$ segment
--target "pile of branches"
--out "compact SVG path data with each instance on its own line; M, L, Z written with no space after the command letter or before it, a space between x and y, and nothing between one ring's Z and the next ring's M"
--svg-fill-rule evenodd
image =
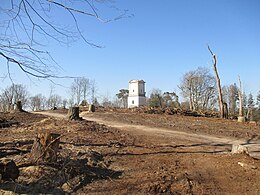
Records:
M219 117L219 116L218 112L207 110L209 111L200 111L202 110L197 111L193 111L188 109L180 108L168 108L170 107L164 108L158 108L148 107L142 106L144 107L125 108L121 108L103 107L99 106L98 108L97 106L97 111L102 112L114 112L127 113L131 112L136 113L158 114L177 115L184 116L203 117L211 117L215 118Z
M141 113L154 114L159 114L176 115L186 116L201 117L218 117L218 113L213 111L192 111L187 109L177 108L153 108L143 107L140 107L136 108L131 108L130 111L133 112Z
M0 130L2 128L6 128L10 127L15 124L18 124L18 122L11 120L13 119L8 120L4 118L0 118Z

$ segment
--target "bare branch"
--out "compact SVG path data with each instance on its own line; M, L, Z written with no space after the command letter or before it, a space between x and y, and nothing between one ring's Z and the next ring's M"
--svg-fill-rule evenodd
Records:
M52 0L48 0L48 2L52 3L61 7L69 11L78 12L78 13L94 17L98 18L99 17L95 14L93 14L86 12L76 9L69 7L66 6L60 3L56 2ZM90 4L89 5L92 7Z
M69 10L68 10L72 16L76 25L76 27L82 39L88 44L95 47L100 48L102 47L98 45L97 45L86 40L86 39L82 34L78 26L77 20L76 19L73 13Z
M105 20L100 17L98 13L98 9L95 7L94 2L99 3L103 1L95 0L68 1L48 0L34 0L36 1L22 0L16 1L10 0L10 4L8 7L0 6L0 10L3 15L0 20L0 56L6 59L7 65L8 76L11 77L11 64L15 64L24 72L29 75L34 77L47 79L48 78L69 78L67 77L58 77L53 73L52 68L59 66L50 53L40 48L44 46L44 41L49 42L49 40L53 40L57 42L65 45L78 39L82 39L87 44L94 47L101 48L101 46L90 41L85 37L81 30L77 19L76 14L85 15L89 17L92 17L103 23L105 23L128 17L125 10L121 15L109 20ZM52 17L52 8L56 8L64 10L68 12L71 19L72 19L73 29L69 29L65 26L54 24L57 22L57 18ZM80 4L80 8L76 7Z
M22 71L29 75L39 78L46 78L44 79L49 78L74 78L76 77L62 76L54 76L56 75L48 74L49 73L36 69L38 68L34 68L31 66L29 66L18 61L13 58L9 57L2 52L0 50L0 55L4 57L7 61L8 65L8 72L9 70L9 64L10 62L13 63L17 64ZM31 72L34 71L35 73Z
M214 56L215 55L210 48L208 44L208 49L212 56Z

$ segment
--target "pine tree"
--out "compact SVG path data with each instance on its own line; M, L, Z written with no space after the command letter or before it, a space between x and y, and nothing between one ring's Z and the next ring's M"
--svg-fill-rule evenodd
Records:
M254 105L254 99L252 93L250 93L248 97L248 102L247 100L248 108L252 108Z
M247 118L249 119L250 117L250 121L253 121L253 114L254 100L252 93L250 93L248 97L247 106L248 104Z
M260 90L257 95L257 102L258 108L260 111Z

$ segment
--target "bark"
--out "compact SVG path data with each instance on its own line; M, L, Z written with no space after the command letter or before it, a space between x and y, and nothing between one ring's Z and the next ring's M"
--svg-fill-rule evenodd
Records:
M223 100L223 97L221 87L220 79L218 74L216 65L217 63L216 55L212 52L209 46L208 45L208 50L209 50L213 58L213 66L216 78L218 91L218 95L220 114L220 118L224 118Z
M47 132L39 132L34 142L32 147L30 159L32 163L43 162L56 162L57 160L57 153L59 148L60 138L60 134L51 133Z
M68 111L67 119L68 118L70 120L80 120L83 118L79 117L79 107L70 107Z

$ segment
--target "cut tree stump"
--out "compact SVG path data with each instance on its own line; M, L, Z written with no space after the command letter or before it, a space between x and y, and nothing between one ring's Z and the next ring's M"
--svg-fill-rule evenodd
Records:
M0 159L0 172L1 178L0 180L14 180L18 178L19 176L19 170L14 161L10 159L4 158L2 159Z
M67 118L70 120L82 120L81 116L80 118L79 115L79 107L70 107L68 111Z
M247 119L243 116L239 116L238 118L238 122L244 123L246 120Z
M88 112L95 112L95 106L93 104L89 104Z
M15 107L14 111L17 112L23 112L24 110L22 108L22 102L20 101L18 101L15 103Z
M60 138L61 137L60 134L50 133L46 131L47 132L40 132L38 133L34 142L31 150L31 154L30 159L32 163L43 162L48 162L48 163L57 161L57 153L59 148Z
M234 144L232 145L232 149L231 153L234 154L241 154L246 153L244 154L249 154L248 149L248 148L239 144Z

